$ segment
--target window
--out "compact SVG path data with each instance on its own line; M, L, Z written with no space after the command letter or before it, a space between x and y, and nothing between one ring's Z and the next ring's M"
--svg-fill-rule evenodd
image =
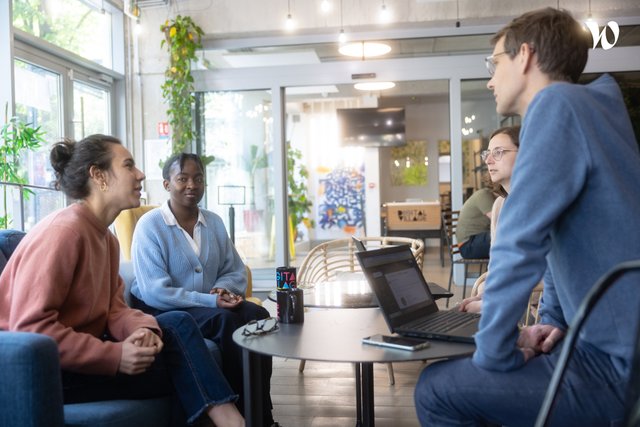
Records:
M74 99L74 112L73 119L75 139L81 139L92 134L110 134L110 103L108 91L80 82L75 81L73 85Z
M113 65L112 16L108 9L103 9L105 2L96 1L64 0L13 0L13 26L17 28L105 67L111 69Z
M59 74L21 60L16 59L14 63L16 103L16 115L24 122L40 128L45 132L45 140L50 142L59 139L62 134L62 128L61 111L62 107L61 86L61 78ZM48 157L50 144L35 152L27 153L23 163L26 167L28 183L36 185L45 186L49 184L53 178L53 174Z

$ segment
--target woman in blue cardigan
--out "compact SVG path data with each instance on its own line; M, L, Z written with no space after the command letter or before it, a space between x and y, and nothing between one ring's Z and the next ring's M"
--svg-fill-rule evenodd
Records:
M164 186L171 198L159 208L146 213L136 225L132 245L132 257L136 278L131 288L135 305L146 312L156 315L168 311L177 310L186 311L194 317L204 337L212 340L220 347L223 361L223 371L234 390L242 396L242 360L241 349L232 341L232 335L235 330L251 320L270 317L268 311L259 305L244 300L247 283L245 267L227 233L221 218L213 212L198 208L198 204L203 197L205 188L204 167L199 157L194 154L181 153L173 156L166 162L163 171ZM271 412L270 383L272 359L265 356L262 360L264 408L263 418L265 426L275 426ZM239 403L240 409L244 410L242 398Z

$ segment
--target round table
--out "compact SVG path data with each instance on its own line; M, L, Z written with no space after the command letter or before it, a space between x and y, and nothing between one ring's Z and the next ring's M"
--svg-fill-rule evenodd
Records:
M304 324L280 324L277 331L262 336L243 336L243 327L236 330L233 335L234 342L243 348L243 356L245 404L245 419L248 426L261 426L260 366L259 355L277 356L284 358L334 362L344 362L355 363L356 369L357 425L374 426L373 363L386 363L459 357L470 355L476 347L470 344L431 340L429 347L418 351L398 350L363 344L361 338L379 333L384 334L390 333L382 314L378 308L349 309L316 310L306 312Z

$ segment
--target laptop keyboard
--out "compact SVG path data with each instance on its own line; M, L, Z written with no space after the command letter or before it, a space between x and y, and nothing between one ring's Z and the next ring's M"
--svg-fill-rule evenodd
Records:
M436 313L428 318L407 326L406 329L430 332L447 332L473 322L481 316L478 314L451 310L449 311L440 311Z

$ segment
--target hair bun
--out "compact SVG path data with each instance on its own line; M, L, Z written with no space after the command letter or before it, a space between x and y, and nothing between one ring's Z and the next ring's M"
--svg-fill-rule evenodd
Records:
M65 169L69 163L72 157L75 148L75 144L72 140L65 139L65 140L57 143L52 147L50 155L50 161L53 168L57 175L62 175Z

